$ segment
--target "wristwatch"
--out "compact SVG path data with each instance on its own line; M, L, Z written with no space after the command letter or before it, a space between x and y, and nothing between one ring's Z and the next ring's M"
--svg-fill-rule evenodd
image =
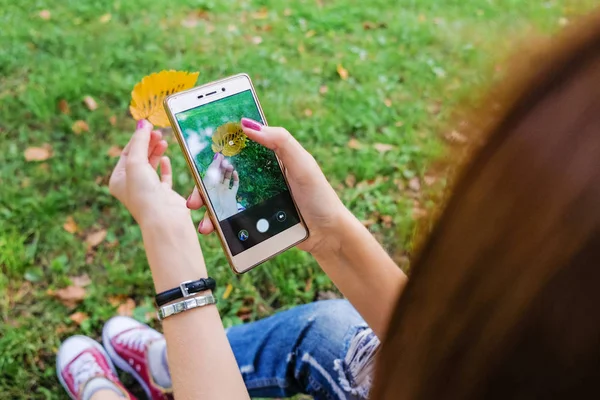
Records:
M183 282L177 287L160 293L155 296L156 303L159 307L172 301L182 298L190 297L192 295L199 292L210 290L214 290L216 283L213 278L207 277L208 278L203 278L193 281L187 281Z

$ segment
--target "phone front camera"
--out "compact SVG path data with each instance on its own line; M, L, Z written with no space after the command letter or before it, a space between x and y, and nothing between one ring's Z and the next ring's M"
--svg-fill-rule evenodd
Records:
M226 90L223 86L222 91L224 92Z

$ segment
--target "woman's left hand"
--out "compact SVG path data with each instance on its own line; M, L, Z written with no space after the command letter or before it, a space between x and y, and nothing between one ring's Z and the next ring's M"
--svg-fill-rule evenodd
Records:
M130 212L140 226L155 222L159 223L184 219L190 219L190 212L186 205L186 201L179 194L172 190L172 172L170 160L164 153L167 148L167 142L163 140L160 131L153 130L152 124L145 120L139 120L137 128L131 139L123 151L109 181L109 190ZM160 179L156 170L160 164Z

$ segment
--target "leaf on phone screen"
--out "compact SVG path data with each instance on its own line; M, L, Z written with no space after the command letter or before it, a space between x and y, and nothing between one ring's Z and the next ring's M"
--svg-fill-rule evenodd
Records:
M163 106L163 101L168 95L192 88L196 83L199 73L195 72L190 73L184 71L167 70L151 74L143 78L140 82L136 84L131 94L132 98L130 106L130 112L135 120L147 119L156 126L161 127L165 127L169 126L169 121Z
M212 137L213 144L212 145L212 150L216 153L221 153L225 156L233 156L240 153L246 146L247 137L239 123L230 122L218 127Z

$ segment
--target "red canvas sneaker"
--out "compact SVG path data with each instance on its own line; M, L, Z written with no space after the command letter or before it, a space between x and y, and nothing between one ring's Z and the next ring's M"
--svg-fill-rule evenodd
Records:
M106 389L114 391L125 399L135 399L119 382L115 368L108 355L99 343L85 336L77 335L69 338L62 343L56 358L56 368L59 381L73 400L87 400L97 391Z
M145 391L149 399L156 400L163 400L172 399L170 380L164 347L164 336L148 326L128 317L118 316L110 319L103 328L103 344L112 361L121 369L133 375ZM153 357L158 358L154 364L156 370L151 372L150 361L150 348L155 345L159 345L162 350L159 355L152 353ZM156 382L157 371L163 379L163 387ZM169 381L166 385L164 380Z

